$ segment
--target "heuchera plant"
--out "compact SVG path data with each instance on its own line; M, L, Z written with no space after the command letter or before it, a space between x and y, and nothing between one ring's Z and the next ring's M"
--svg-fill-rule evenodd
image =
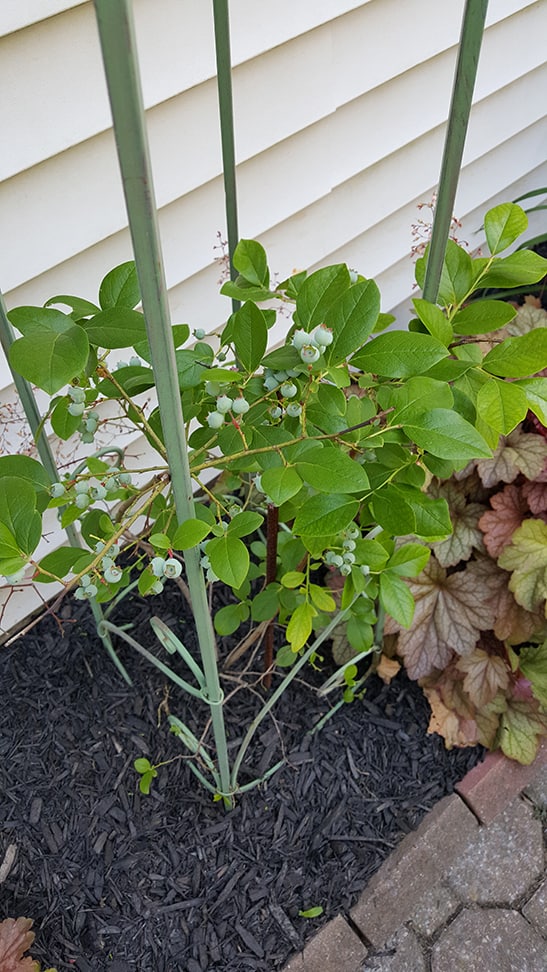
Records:
M34 960L29 956L25 957L24 953L33 945L35 935L31 930L33 923L32 919L21 917L16 919L8 918L0 922L0 969L4 972L40 972L40 963ZM52 967L43 972L57 972Z
M91 458L53 485L39 463L27 457L0 458L0 572L19 583L31 566L33 582L59 581L79 599L116 600L135 584L145 597L159 592L168 581L181 582L181 552L200 545L206 578L232 587L235 602L215 613L216 633L227 636L248 620L283 633L276 663L290 667L313 635L342 616L355 660L382 644L384 614L406 630L413 623L414 597L405 579L417 577L430 559L430 543L446 540L452 530L447 499L425 490L432 475L444 480L473 460L490 461L501 435L509 435L531 408L544 422L547 417L547 379L529 378L547 365L547 327L504 339L486 350L477 337L509 324L517 311L498 299L467 303L476 290L536 282L546 273L547 261L527 250L501 256L527 226L527 216L510 202L489 211L484 222L490 256L473 259L453 241L448 242L437 305L415 298L416 317L408 331L381 332L392 320L381 313L377 284L340 264L295 275L272 288L266 255L259 243L242 239L233 258L240 277L224 285L222 293L243 303L218 335L191 334L188 325L174 325L173 331L190 466L196 489L195 517L176 524L159 411L141 400L155 386L143 316L136 309L139 293L133 264L124 264L109 273L100 286L98 305L67 294L53 297L42 307L20 307L9 312L11 322L21 335L10 348L12 368L51 396L46 418L61 440L75 436L90 444L102 422L101 403L114 400L130 424L146 437L159 458L134 480L118 449ZM65 546L36 561L45 507L58 507L63 527L78 520L86 550ZM268 333L276 321L286 326L283 346L268 351ZM340 597L334 597L327 580L334 567L345 579ZM129 361L110 367L110 351L131 348ZM423 283L426 256L417 263L417 284ZM198 741L187 731L185 741L195 753ZM122 543L131 559L118 560ZM198 681L201 672L183 655ZM355 665L345 679L351 691Z
M432 557L421 575L408 583L417 606L411 627L404 632L394 620L388 620L386 632L399 632L395 649L403 659L409 676L419 680L432 707L430 731L442 734L448 747L482 744L490 748L500 747L507 756L529 764L536 755L538 740L547 730L547 449L543 396L544 379L540 377L525 381L516 378L508 387L516 405L519 390L526 389L527 397L539 393L526 420L512 429L516 413L506 419L500 412L500 429L504 432L491 458L476 460L444 482L434 478L427 494L447 500L453 528L450 538L432 545ZM547 325L547 314L533 298L526 300L509 324L488 336L488 350L505 340L525 335L534 336Z

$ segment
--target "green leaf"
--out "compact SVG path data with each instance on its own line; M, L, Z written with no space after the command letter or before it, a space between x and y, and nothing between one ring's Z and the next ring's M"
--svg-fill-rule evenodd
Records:
M77 573L93 561L95 555L89 551L84 551L80 548L70 547L61 547L45 556L39 561L38 566L41 572L35 579L42 583L49 583L54 582L54 578L47 576L46 572L53 574L58 578L64 579L73 569L76 564L79 564Z
M369 487L370 483L364 468L347 454L334 447L319 447L307 450L302 459L296 462L296 468L302 479L316 490L329 493L334 490L348 492L365 492Z
M462 302L471 290L473 276L472 261L468 253L452 240L448 239L446 248L437 300L442 306L449 306Z
M538 282L547 274L547 260L531 250L518 250L506 257L494 259L490 268L480 281L480 286L486 288L500 288L525 286Z
M36 460L24 455L0 456L0 484L5 477L14 477L28 481L34 489L36 494L36 507L40 513L47 507L50 497L50 479L44 467Z
M147 758L142 757L135 760L133 765L137 773L142 774L147 773L151 771L153 767Z
M288 589L294 589L302 585L306 575L301 571L289 571L281 577L281 585Z
M133 365L115 369L113 376L117 384L131 397L138 395L154 386L155 382L153 373L151 369L146 367ZM114 383L108 379L104 379L97 384L97 391L107 398L117 399L122 397L121 393Z
M19 552L30 555L38 545L41 535L41 516L36 510L36 492L33 486L28 480L13 476L5 476L2 480L0 495L0 521L10 532L15 540Z
M415 526L414 531L415 535L431 542L442 541L452 533L452 526L448 506L444 498L434 499L416 489L410 489L403 486L397 486L396 488L414 514L415 520Z
M483 421L489 425L497 432L503 435L509 434L524 418L528 410L528 402L525 392L514 384L494 379L481 386L477 398L477 411Z
M311 583L309 586L309 594L314 605L320 612L333 612L336 608L336 602L332 594L324 588L318 585Z
M475 335L484 334L502 327L511 321L516 315L516 309L506 301L493 300L478 300L466 306L453 317L452 322L455 333L465 335Z
M279 609L279 584L275 583L270 583L266 588L255 596L251 604L251 614L253 621L258 622L269 620L275 617Z
M154 533L148 538L148 542L156 549L165 551L170 549L174 546L173 542L166 534L160 533Z
M518 603L532 613L547 598L547 525L540 519L528 519L513 533L511 543L503 549L498 559L499 567L512 572L509 587Z
M369 540L365 539L356 541L356 547L355 552L358 562L369 566L372 571L379 571L383 569L389 560L389 553L382 544L375 540Z
M238 243L234 252L233 259L233 264L235 268L242 277L251 284L267 289L269 286L269 273L266 253L263 247L257 242L253 240L241 239Z
M12 325L26 337L47 332L54 334L63 333L74 327L74 319L58 310L31 306L21 306L9 312L8 317Z
M51 298L45 302L44 307L47 308L57 304L63 304L71 308L71 312L70 316L77 321L84 317L90 316L98 312L100 308L89 301L75 296L65 295L58 295Z
M521 649L519 657L519 667L524 677L530 681L534 696L543 706L547 708L547 641L540 645L529 645Z
M181 390L197 387L201 382L203 378L204 371L208 369L209 363L202 351L194 349L190 350L184 349L175 351L175 356L179 383ZM211 357L213 353L211 349Z
M209 540L206 550L213 571L222 582L234 588L239 588L243 583L249 570L250 562L249 554L246 545L239 539L225 535L220 537Z
M236 279L241 282L233 281L226 281L221 288L220 293L235 300L259 302L269 300L274 296L268 289L251 285L245 285L242 276Z
M192 518L185 521L178 526L172 540L173 549L178 550L185 550L196 546L204 540L209 534L211 530L211 526L199 519Z
M267 469L261 474L262 488L276 506L280 506L298 493L302 486L302 480L295 468L290 466L286 466Z
M301 285L296 300L296 310L299 326L310 332L315 326L324 323L328 312L337 299L350 287L350 277L346 264L338 264L318 270L308 276Z
M503 377L527 377L547 367L547 328L539 327L521 336L508 338L492 349L484 358L483 367L487 372Z
M323 914L324 910L322 906L316 906L305 910L298 911L299 916L306 918L313 918L318 917Z
M448 354L447 348L435 338L428 334L393 331L379 336L370 341L352 360L352 364L367 372L394 378L409 378L427 371Z
M372 496L371 509L377 523L390 534L397 536L416 533L416 519L413 511L404 498L393 486L387 486Z
M372 332L380 311L380 294L377 286L373 280L362 280L343 292L329 309L324 322L333 331L333 342L325 353L326 360L332 366L343 361L361 347Z
M356 515L360 504L346 495L331 493L312 496L298 513L293 526L293 533L297 535L313 537L331 536L335 535L344 529L352 522Z
M19 566L24 566L25 562L21 557L18 545L16 541L13 533L5 524L0 521L0 557L2 561L13 561L19 565L13 570L6 568L4 564L1 573L5 574L11 572L15 573L19 568Z
M415 577L422 571L429 561L431 550L420 544L408 543L400 547L395 552L389 561L388 565L391 572L400 576Z
M262 311L252 302L248 300L232 317L232 336L238 361L247 373L253 373L261 362L267 346L268 334L266 320Z
M495 207L486 213L484 221L484 226L486 238L491 254L494 255L506 249L525 231L528 225L528 218L521 207L510 202L506 202Z
M252 534L261 526L264 521L263 515L259 513L250 511L244 511L235 515L230 522L227 529L227 535L241 538Z
M433 407L451 408L454 402L452 391L448 384L429 377L422 376L408 379L404 384L399 386L386 384L378 389L377 398L380 405L383 409L394 408L394 418L398 423L406 413L411 416L416 410L417 405L420 410Z
M387 613L404 628L410 628L415 610L415 604L411 592L403 580L396 574L388 570L380 575L379 599L382 606Z
M313 618L318 614L310 603L305 602L298 605L293 612L286 629L286 638L290 645L293 652L299 651L306 643L312 631Z
M529 408L540 420L543 425L547 426L547 378L530 378L532 379L522 380L512 383L517 387L521 388L526 395Z
M51 395L58 391L85 368L89 352L89 343L85 331L79 326L72 323L70 318L65 318L69 323L65 331L47 330L17 339L9 349L10 364L16 372Z
M190 334L190 327L186 324L174 324L171 329L173 338L173 343L176 350L187 341ZM135 343L132 347L139 356L149 363L151 363L151 356L148 339Z
M108 349L120 349L131 348L136 344L145 340L147 335L144 318L141 313L127 307L120 305L103 310L82 324L91 344L97 347Z
M326 411L331 412L340 416L345 416L347 405L347 399L340 387L322 382L318 387L317 392L319 405Z
M414 298L413 302L417 315L426 328L428 332L442 344L448 348L453 339L453 332L451 324L438 306L420 298Z
M505 755L525 765L530 765L537 755L538 743L537 735L544 735L547 727L546 719L532 709L529 702L511 699L508 703L506 711L501 715L499 733L499 743L502 750Z
M416 414L412 420L402 424L407 436L420 447L440 458L470 460L474 458L491 456L491 451L483 438L472 425L456 413L447 409L437 408L429 411Z
M214 624L215 630L219 635L224 636L230 635L238 629L241 623L247 619L249 615L249 606L245 603L241 602L237 604L227 605L215 613L214 620Z
M133 309L140 301L140 292L135 263L132 261L128 261L111 270L104 278L100 285L99 296L100 305L103 310L118 307ZM123 345L124 347L133 345ZM100 345L106 347L108 345Z
M76 431L82 422L82 416L73 416L68 411L70 401L65 398L61 398L55 406L51 414L50 419L53 430L57 436L63 440L69 439Z

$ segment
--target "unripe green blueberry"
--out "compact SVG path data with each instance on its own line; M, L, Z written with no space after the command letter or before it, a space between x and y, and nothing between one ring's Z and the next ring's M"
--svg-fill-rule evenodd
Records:
M132 481L132 474L128 472L121 472L118 476L118 480L120 484L125 485L130 485Z
M123 570L118 566L114 564L114 565L108 567L104 572L104 576L105 580L109 583L115 584L122 578L123 574Z
M58 498L62 497L65 493L66 489L64 484L60 482L55 482L50 488L50 493L53 498Z
M182 572L182 566L180 562L174 558L169 558L165 561L164 570L164 576L171 579L176 578L180 576Z
M296 349L301 350L305 345L309 343L310 337L309 333L302 329L299 329L294 332L292 339L292 344Z
M348 268L349 273L350 283L353 284L357 282L359 274L354 269Z
M68 394L71 399L73 403L77 403L80 404L85 402L85 392L82 388L78 387L72 387L72 386L68 388Z
M338 567L342 567L344 562L342 556L338 554L334 554L331 561L332 565Z
M194 329L194 335L197 340L202 340L205 336L206 331L202 328L198 328Z
M4 575L5 580L8 585L14 585L20 582L24 578L26 567L21 567L17 572L10 574Z
M370 573L370 567L371 566L364 564L360 566L360 570L361 572L364 576L368 576Z
M288 375L286 371L276 371L278 372L274 372L274 376L276 379L278 383L284 382L287 379Z
M333 565L333 559L336 555L334 551L330 550L328 550L324 555L324 562L328 565Z
M86 509L90 502L90 496L86 493L81 493L75 496L75 505L80 509Z
M351 573L351 565L346 563L343 563L340 567L339 569L342 576L349 576Z
M218 577L211 568L208 568L206 575L207 580L211 583L218 581Z
M94 432L85 430L86 431L81 432L80 438L82 443L86 444L90 444L94 442Z
M222 363L226 360L227 356L225 352L219 351L217 355L217 360Z
M164 576L165 570L165 559L161 557L156 557L151 560L151 564L150 564L152 572L156 577L160 578Z
M288 404L286 409L287 415L293 418L296 418L300 416L302 412L302 406L298 403L292 402Z
M242 415L248 412L250 408L250 403L242 396L237 398L233 401L232 410L234 414Z
M280 418L282 415L282 410L279 406L275 406L269 409L269 411L271 418L275 420Z
M258 492L264 492L262 485L262 481L261 476L262 475L258 474L254 477L253 482L253 484L255 488Z
M350 552L352 551L348 551L343 554L343 559L346 564L351 564L355 563L356 558L354 553Z
M114 558L108 555L103 557L101 563L102 570L105 571L114 566L115 564Z
M129 366L138 367L142 366L142 362L141 360L138 356L134 355L129 360Z
M216 403L216 408L217 412L223 414L229 411L232 407L233 401L230 397L226 395L222 395L217 398Z
M345 550L350 551L354 551L356 547L355 541L352 539L346 539L348 540L344 540L342 545L344 549Z
M321 347L327 347L331 345L333 341L333 335L331 330L322 325L321 325L314 331L313 338L314 343Z
M128 367L128 363L124 360L121 360L116 363L115 368L116 371L121 369L124 368Z
M207 380L205 383L205 391L209 396L215 397L220 394L221 387L220 383L215 381Z
M95 418L87 418L85 424L85 432L81 434L87 433L94 437L94 435L97 429L98 424L98 420Z
M116 491L119 487L118 477L114 475L106 479L104 483L105 488L108 494L109 493Z
M112 557L117 557L120 552L120 545L117 543L110 545L109 552Z
M84 480L76 483L74 487L76 494L87 494L89 491L89 483Z
M67 410L70 415L77 417L83 415L85 408L85 404L82 402L73 402L69 404Z
M281 385L280 390L281 395L285 398L292 398L296 395L298 390L296 385L292 382L286 382Z
M217 411L213 411L207 415L207 423L211 429L218 429L224 424L225 418L224 414Z
M105 547L105 543L102 541L97 541L94 547L95 552L100 553Z
M158 578L154 583L150 589L150 594L160 594L163 592L164 586L163 582Z
M265 389L268 391L272 391L276 389L279 383L275 377L272 373L266 373L263 384Z
M206 556L202 556L200 560L200 566L205 570L206 570L211 567L210 566L210 561L208 557Z
M89 494L93 500L101 500L105 498L107 494L106 488L102 485L98 484L100 485L90 487Z
M242 508L238 505L234 504L229 507L227 512L230 517L230 519L232 519L240 513L242 512Z
M360 536L360 531L358 527L354 525L348 527L345 532L348 539L355 540Z
M302 361L307 364L311 364L316 362L319 358L321 353L318 347L314 345L310 344L305 344L300 350L300 356Z
M92 583L92 579L91 575L88 574L84 575L80 578L80 583L83 588L87 587Z

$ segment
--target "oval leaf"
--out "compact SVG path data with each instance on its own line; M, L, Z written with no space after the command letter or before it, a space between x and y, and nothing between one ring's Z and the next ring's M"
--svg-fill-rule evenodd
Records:
M339 494L318 494L310 498L296 517L292 531L297 535L311 537L334 536L344 529L352 522L356 515L359 507L358 501L350 499L347 495Z
M484 439L473 426L458 414L447 409L438 408L426 412L418 413L408 422L402 426L407 436L420 447L436 456L446 459L470 460L474 458L483 457L489 458L492 453Z
M49 331L37 332L28 337L17 339L9 348L9 360L13 369L30 382L36 385L51 395L58 391L80 373L85 367L89 353L89 341L83 328L77 325L73 325L63 332Z
M393 378L404 378L422 374L448 355L447 349L440 341L428 334L405 332L390 332L376 337L366 345L353 360L352 363L370 373Z
M250 562L248 550L240 539L226 535L210 540L207 545L206 552L211 564L212 570L222 582L234 588L240 588L248 573Z

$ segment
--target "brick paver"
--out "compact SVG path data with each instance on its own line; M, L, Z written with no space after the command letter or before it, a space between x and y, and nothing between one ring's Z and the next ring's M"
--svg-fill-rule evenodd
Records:
M359 972L367 953L366 948L352 930L343 917L337 916L317 934L305 948L303 952L292 959L285 967L284 972Z
M541 934L547 938L547 878L543 882L529 901L522 909L523 914L536 928Z
M367 957L359 972L426 972L426 962L422 948L417 938L411 930L402 928L379 950L375 954Z
M544 972L547 968L547 944L517 911L498 909L475 909L463 911L447 928L432 950L431 961L431 972Z
M544 739L540 745L536 761L529 767L508 759L499 751L488 753L484 761L473 768L460 783L456 784L455 789L477 816L482 823L488 824L496 817L498 813L534 780L541 765L547 766L547 740Z
M442 881L441 883L425 893L418 906L411 916L411 924L423 937L428 938L432 937L439 927L448 920L461 905L460 898Z

